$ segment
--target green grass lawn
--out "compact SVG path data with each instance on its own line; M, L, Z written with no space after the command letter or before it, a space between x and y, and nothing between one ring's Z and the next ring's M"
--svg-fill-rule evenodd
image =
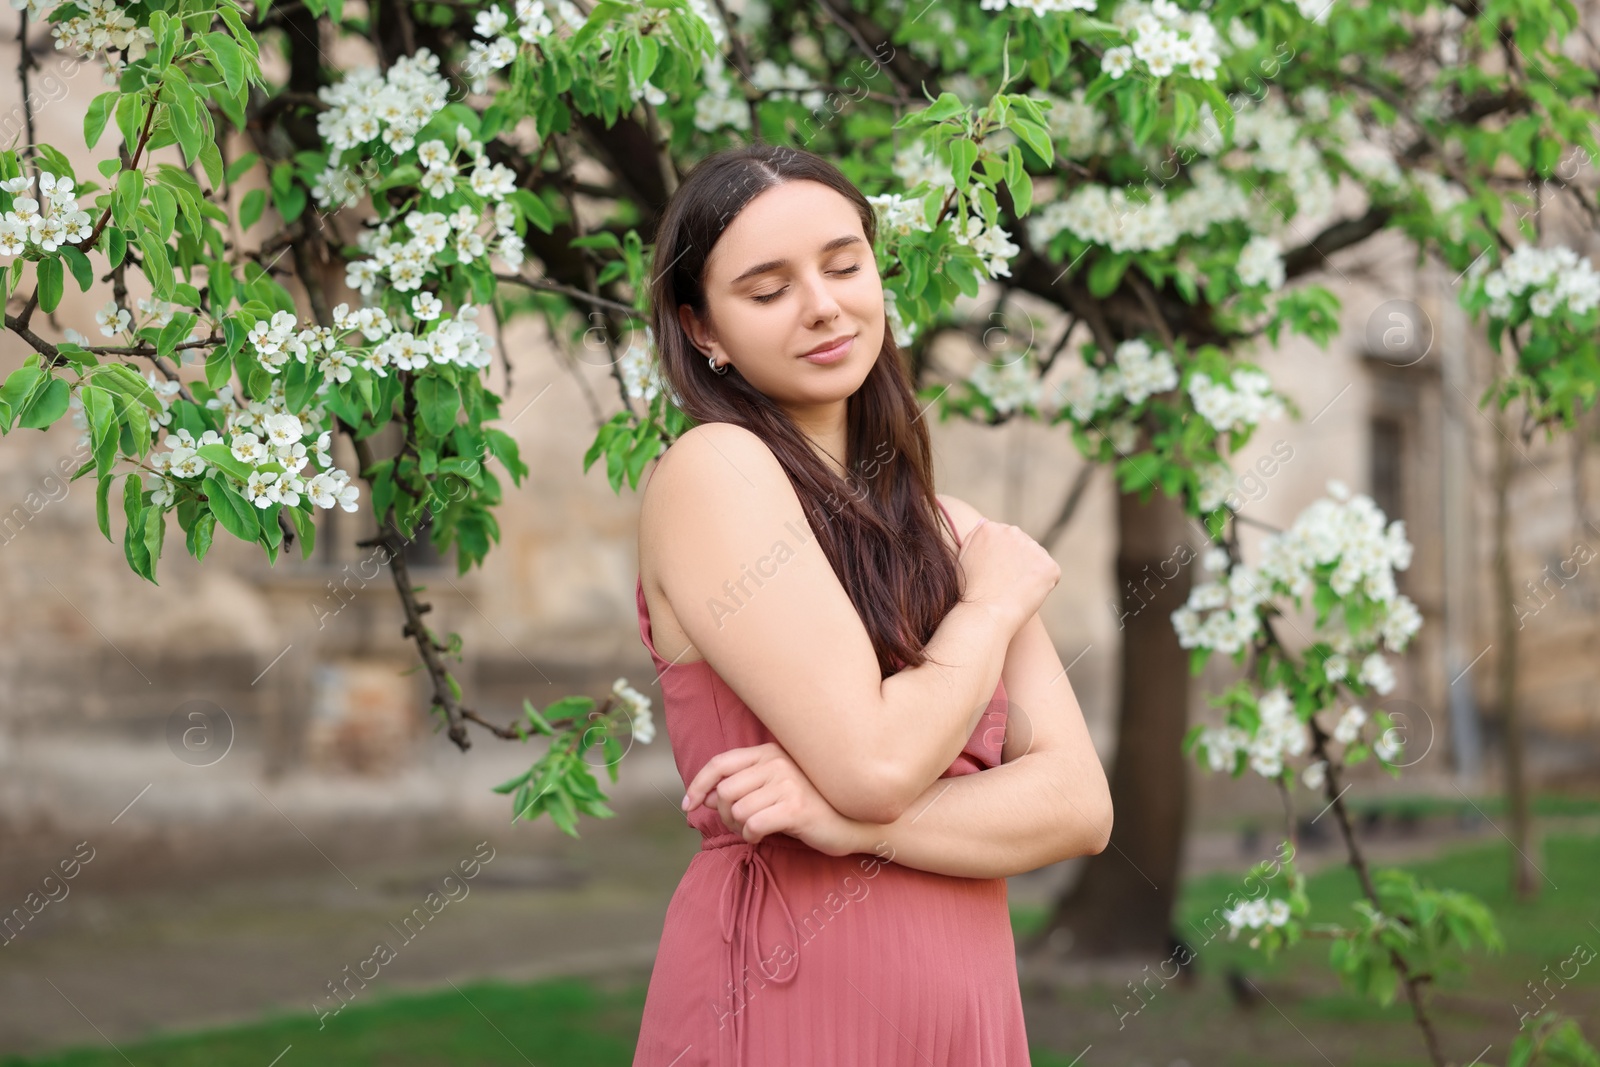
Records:
M0 1058L0 1067L266 1067L283 1052L281 1067L354 1065L484 1067L622 1067L629 1064L645 991L639 984L610 990L586 981L563 980L521 985L487 981L418 995L382 994L350 1007L321 1030L310 1011L272 1017L251 1025L119 1042L120 1052L102 1043L36 1058ZM1474 958L1470 975L1441 975L1439 989L1510 1003L1526 979L1539 976L1542 966L1569 953L1577 940L1600 946L1600 934L1590 922L1600 921L1600 840L1548 831L1539 863L1555 884L1529 905L1515 904L1508 891L1508 846L1503 840L1461 849L1407 868L1426 882L1470 892L1484 900L1496 915L1507 946L1504 955ZM1211 980L1234 964L1264 983L1277 980L1303 984L1311 991L1292 1002L1295 1031L1336 1042L1353 1021L1397 1052L1364 1059L1362 1064L1422 1062L1403 1001L1382 1009L1336 986L1326 963L1326 941L1305 942L1268 963L1241 940L1206 939L1196 924L1239 888L1242 871L1194 879L1184 886L1179 907L1180 929L1188 929L1202 974ZM1218 991L1213 1000L1186 1005L1174 996L1159 1004L1173 1026L1193 1026L1184 1053L1190 1063L1269 1063L1272 1059L1251 1054L1241 1029L1228 1022L1226 1002ZM1357 886L1353 873L1340 866L1307 879L1316 916L1329 921L1346 915ZM1563 1010L1570 1012L1600 989L1600 967L1589 967L1574 979ZM1045 1007L1048 1011L1106 1014L1106 994L1098 990ZM1066 1067L1083 1047L1035 1050L1035 1067ZM1515 1024L1508 1005L1501 1019L1486 1018L1478 1024L1498 1027L1499 1051L1485 1062L1498 1062ZM1440 1029L1471 1025L1475 1013L1441 1010ZM1017 909L1014 918L1020 935L1041 921L1040 909ZM1590 1041L1600 1040L1600 1026L1584 1023ZM1205 1028L1213 1015L1223 1016L1209 1036Z

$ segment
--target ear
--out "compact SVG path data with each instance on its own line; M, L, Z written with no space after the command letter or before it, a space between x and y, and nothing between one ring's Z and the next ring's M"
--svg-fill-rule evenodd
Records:
M680 323L691 341L702 355L714 355L718 347L713 335L704 327L690 305L680 303L679 310Z

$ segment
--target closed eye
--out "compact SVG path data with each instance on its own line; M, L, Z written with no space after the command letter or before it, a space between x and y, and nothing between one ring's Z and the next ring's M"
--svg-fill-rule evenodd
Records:
M786 291L788 287L786 286L772 293L760 295L753 297L756 302L765 304L775 299ZM858 264L842 270L831 272L830 273L847 276L859 272L862 267Z

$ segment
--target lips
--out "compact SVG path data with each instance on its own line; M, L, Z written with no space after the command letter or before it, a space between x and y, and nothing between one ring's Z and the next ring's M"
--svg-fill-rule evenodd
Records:
M805 353L801 357L810 356L833 349L843 344L855 335L846 333L823 343Z

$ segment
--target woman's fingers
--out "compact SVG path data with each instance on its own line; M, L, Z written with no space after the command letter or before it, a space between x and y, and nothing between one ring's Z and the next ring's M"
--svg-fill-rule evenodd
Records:
M712 757L693 778L688 785L681 806L685 812L691 811L704 801L706 795L721 779L753 765L761 759L769 746L761 745L727 750Z
M781 822L764 813L783 800L786 794L777 783L762 784L737 804L743 817L736 817L732 814L733 802L728 802L724 822L735 832L739 832L749 843L756 843L766 835L780 830Z

